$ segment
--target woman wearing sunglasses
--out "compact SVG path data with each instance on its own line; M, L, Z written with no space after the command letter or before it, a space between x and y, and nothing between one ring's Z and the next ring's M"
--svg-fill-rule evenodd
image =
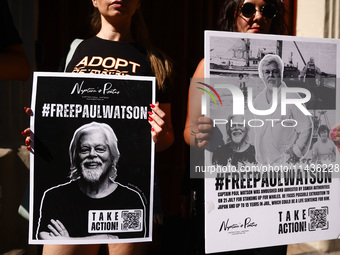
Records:
M225 0L218 22L219 28L224 31L250 33L277 34L283 35L287 33L286 25L284 19L284 15L285 11L284 6L281 0ZM193 147L200 148L204 148L207 144L211 136L212 128L212 119L201 116L201 96L203 92L198 89L190 89L189 93L186 123L184 133L184 137L187 144ZM195 195L196 204L194 221L196 224L195 235L195 245L197 248L196 254L204 254L204 210L203 206L204 202L204 189L202 181L197 180L192 182L193 192ZM256 254L260 255L265 254L285 255L287 250L287 245L282 246L270 247L220 253L218 254L233 254L241 255ZM198 79L204 77L204 60L202 60L197 67L193 77ZM194 82L190 85L190 88L196 88L198 83Z
M284 17L285 10L282 1L278 0L227 0L224 4L218 22L221 30L236 32L256 33L273 34L278 34L282 35L287 33Z
M218 22L220 30L234 32L254 33L273 34L277 34L282 35L287 34L286 24L284 18L285 11L284 6L281 0L226 0L221 10ZM186 123L184 133L184 137L187 144L200 148L204 148L208 142L211 135L212 127L212 122L210 118L204 117L201 116L201 108L200 104L203 91L196 89L192 89L189 93ZM204 60L202 60L197 67L195 72L193 78L204 78ZM194 88L198 85L193 83L190 87ZM189 101L191 97L192 102ZM198 100L192 100L194 98Z

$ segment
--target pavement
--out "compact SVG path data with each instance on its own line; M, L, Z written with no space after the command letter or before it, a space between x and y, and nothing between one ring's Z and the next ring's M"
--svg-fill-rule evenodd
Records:
M315 248L319 245L313 245L313 243L300 243L298 244L292 244L288 245L287 254L288 255L340 255L340 251L339 249L334 249L336 248L336 244L334 243L333 243L329 246L329 250L334 250L336 251L326 252L322 251L321 247L320 249ZM337 240L337 243L339 243L339 240Z
M311 246L307 244L303 243L299 244L294 244L288 245L287 254L288 255L315 255L324 254L326 253L321 253L317 250Z

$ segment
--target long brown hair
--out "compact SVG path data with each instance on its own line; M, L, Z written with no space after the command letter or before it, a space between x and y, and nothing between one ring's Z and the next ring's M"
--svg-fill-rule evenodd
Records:
M152 70L156 78L159 89L162 90L165 88L165 82L172 82L173 65L169 58L161 51L154 46L151 41L149 35L148 30L141 12L140 9L137 9L131 20L131 31L132 35L137 43L144 47L147 52L148 59L150 62ZM101 17L100 13L97 8L93 8L95 9L92 16L91 23L93 33L96 34L100 31L101 27Z

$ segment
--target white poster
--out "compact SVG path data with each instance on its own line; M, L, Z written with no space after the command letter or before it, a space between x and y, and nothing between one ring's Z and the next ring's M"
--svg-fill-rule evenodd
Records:
M339 89L337 85L339 74L339 40L304 38L286 36L254 35L239 33L205 31L205 79L200 81L198 87L204 91L202 102L202 113L212 119L214 128L213 136L205 153L205 166L194 168L205 173L205 245L207 253L245 249L339 238L340 230L340 183L339 154L335 144L331 139L333 128L339 122Z

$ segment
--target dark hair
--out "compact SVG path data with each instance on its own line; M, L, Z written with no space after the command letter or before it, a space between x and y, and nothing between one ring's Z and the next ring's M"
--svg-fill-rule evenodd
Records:
M329 136L330 128L329 130L328 126L324 125L320 125L318 129L318 134L320 137L320 133L324 131L328 131L327 132Z
M155 75L159 89L164 89L166 80L172 82L173 65L169 58L161 51L154 46L151 41L149 35L148 30L141 12L138 8L135 13L132 17L131 24L131 31L132 35L137 43L144 47L147 52L148 59L150 62L152 70ZM101 28L101 17L100 13L97 8L94 8L91 21L92 31L95 35L99 32Z
M220 30L233 32L237 32L236 16L237 18L241 8L243 4L244 0L225 0L225 1L221 9L218 21L218 26ZM285 21L284 16L286 12L282 0L263 0L267 3L271 3L276 7L277 11L277 15L273 18L269 34L274 34L287 35L287 26Z

